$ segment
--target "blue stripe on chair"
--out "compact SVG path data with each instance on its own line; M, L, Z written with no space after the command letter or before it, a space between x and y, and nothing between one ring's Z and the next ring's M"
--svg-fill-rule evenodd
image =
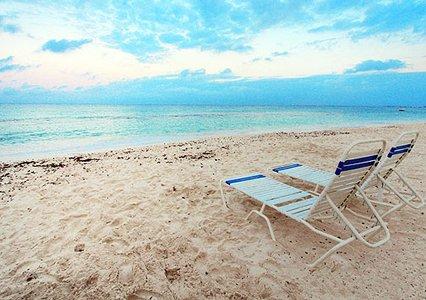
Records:
M405 145L395 146L397 147L392 147L391 150L397 150L405 148L407 148L411 147L411 144L403 144Z
M257 174L255 175L249 176L238 178L227 180L225 182L226 184L231 185L231 184L246 181L253 180L261 178L264 178L265 176L261 174Z
M371 161L357 164L347 165L343 165L343 167L337 168L335 172L336 175L340 175L342 173L340 172L346 171L358 169L363 168L374 165L377 162L375 160ZM339 164L340 166L340 163Z
M372 155L370 156L363 157L352 159L350 159L343 162L339 162L338 167L339 168L353 164L356 164L369 161L373 161L377 159L378 157L378 155Z
M413 144L406 144L404 145L399 146L395 147L392 147L389 152L387 156L389 158L390 158L394 155L395 155L411 151L412 145Z
M279 173L281 171L294 168L297 167L301 166L303 165L296 163L292 163L294 164L290 164L277 167L273 169L273 171Z
M407 149L403 149L395 151L390 152L392 151L390 151L387 156L389 157L387 158L391 158L393 155L402 154L400 153L410 152L411 149L409 148Z

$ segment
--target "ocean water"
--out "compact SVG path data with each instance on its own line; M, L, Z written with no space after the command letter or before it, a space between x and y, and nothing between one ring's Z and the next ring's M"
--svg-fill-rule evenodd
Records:
M134 146L192 139L212 135L221 135L275 131L298 131L329 128L350 127L411 122L426 122L426 108L409 107L402 111L395 107L338 107L316 106L176 106L154 105L28 105L0 104L0 161L6 161L64 155Z

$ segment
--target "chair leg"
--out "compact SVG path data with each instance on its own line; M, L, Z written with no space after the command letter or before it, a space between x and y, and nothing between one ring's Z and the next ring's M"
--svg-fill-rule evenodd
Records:
M251 210L249 214L247 215L245 219L248 220L246 219L250 219L249 218L252 214L253 213L258 212L255 210Z
M413 208L417 209L422 208L425 204L426 203L424 199L420 195L411 185L403 176L403 175L398 172L395 169L394 171L395 173L400 179L407 188L412 192L412 196L413 196L409 201L408 199L407 204ZM420 204L416 205L415 205L411 203L416 197Z
M384 185L382 182L378 188L379 188L377 195L377 198L379 202L383 202L383 193Z
M408 182L403 179L401 175L394 170L394 173L399 176L401 180L405 185L407 187L412 191L414 197L408 199L402 195L399 191L383 178L379 176L380 179L392 192L394 194L400 199L403 204L401 207L405 206L407 205L411 207L411 208L418 209L425 205L425 201L420 196L412 187ZM413 204L413 200L417 198L420 202L420 204L418 205Z
M246 218L247 219L252 215L250 214L255 213L261 217L264 218L268 226L269 231L272 239L275 241L276 241L276 239L273 230L272 226L268 217L265 215L263 213L264 210L266 205L264 203L259 211L255 210L250 211Z
M309 268L314 269L317 265L323 261L328 257L339 249L346 245L355 240L355 237L351 237L351 238L344 240L340 242L330 249L320 257L316 260L313 263L309 264Z
M223 183L224 182L220 181L219 186L221 194L221 196L224 208L226 209L230 209L229 208L227 204L226 198L223 190Z

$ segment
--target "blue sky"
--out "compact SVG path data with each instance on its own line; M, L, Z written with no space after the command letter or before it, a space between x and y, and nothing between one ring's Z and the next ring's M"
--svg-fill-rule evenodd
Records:
M55 4L50 1L7 1L0 1L0 102L143 103L199 104L208 103L262 104L311 104L426 105L426 1L302 1L218 1L203 0L197 1L65 1Z

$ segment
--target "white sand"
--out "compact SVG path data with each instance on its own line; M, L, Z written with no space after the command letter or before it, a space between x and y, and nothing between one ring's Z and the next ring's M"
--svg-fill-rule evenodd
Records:
M425 272L426 224L423 212L405 208L388 219L392 240L379 249L370 249L356 242L331 257L312 273L305 266L328 248L329 242L301 225L269 209L267 213L271 218L278 241L273 243L262 219L254 217L247 221L243 218L257 204L235 192L229 192L231 211L222 208L218 186L218 179L255 171L267 172L267 168L294 160L332 171L341 153L353 140L379 136L391 141L403 130L419 129L421 136L411 155L400 167L421 194L426 196L426 123L419 124L298 133L279 133L248 136L214 138L196 141L85 155L83 161L73 158L60 158L0 166L0 299L38 298L136 299L255 298L393 298L426 298Z

